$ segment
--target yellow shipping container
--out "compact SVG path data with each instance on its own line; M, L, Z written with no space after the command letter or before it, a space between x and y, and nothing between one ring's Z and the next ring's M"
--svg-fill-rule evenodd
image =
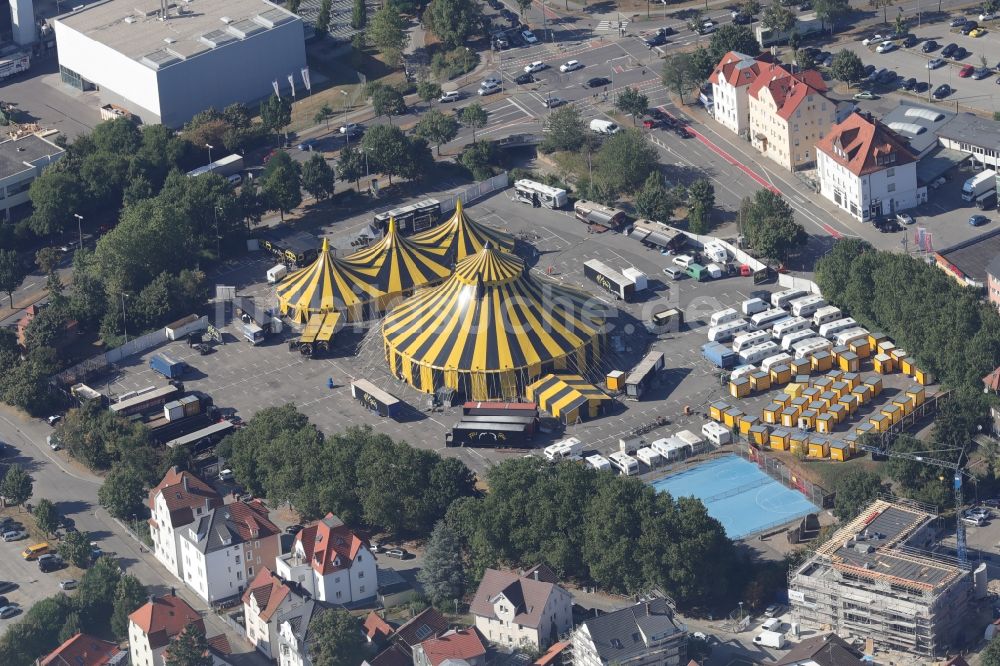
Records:
M740 417L744 414L740 409L733 407L726 411L723 415L723 424L729 428L733 428L737 425L739 417Z
M850 449L850 453L853 457L857 452L857 440L859 436L856 432L852 432L844 435L842 440L848 445Z
M786 365L782 364L771 368L770 373L770 381L773 386L783 385L791 381L792 375L791 369Z
M780 414L784 407L779 403L773 402L762 410L762 418L764 423L773 424L779 423L780 419Z
M756 417L746 415L742 415L738 420L740 434L746 436L749 432L750 428L759 423L759 419Z
M792 397L799 397L804 389L804 385L799 383L791 383L784 387L783 392Z
M843 374L842 380L849 385L848 386L851 391L859 385L861 381L861 375L857 372L847 372Z
M810 402L816 399L822 392L820 388L813 386L807 388L802 392L801 397L808 399Z
M906 416L913 412L915 404L910 397L898 397L893 400L893 404L899 407L902 411L902 416Z
M838 402L830 406L828 413L834 416L838 424L842 422L849 414L848 410L843 403Z
M849 393L850 389L845 381L834 381L829 388L837 397L838 399L843 396Z
M836 417L833 415L828 413L819 415L816 419L816 429L818 433L825 434L831 433L836 424Z
M817 412L808 409L799 414L798 421L798 427L804 430L810 430L815 429L816 426Z
M885 354L876 354L873 359L873 368L875 372L881 375L889 374L895 371L894 362L891 357Z
M824 372L830 369L833 364L833 356L828 352L820 352L811 356L811 364L814 372Z
M774 395L773 401L779 403L784 407L787 407L791 402L793 396L786 394L788 393L780 392Z
M922 387L907 390L906 393L907 396L913 399L915 407L924 403L925 397L925 389Z
M788 407L781 412L781 425L785 427L793 427L797 426L797 420L799 412L799 409L795 407Z
M751 391L751 387L750 380L745 377L740 377L740 378L729 383L729 392L732 397L737 398L742 398L748 396Z
M806 358L796 359L790 362L790 365L793 375L808 375L811 373L812 367L810 359Z
M606 384L609 391L620 391L624 389L625 372L619 370L615 370L608 373L606 377Z
M888 336L882 333L878 332L871 333L870 331L867 339L872 350L876 350L881 342L888 340Z
M934 379L932 374L917 367L912 370L914 370L913 375L916 381L922 386L926 386L934 383Z
M911 376L913 375L914 363L909 357L905 357L898 360L899 367L901 372L906 375Z
M902 359L908 357L908 353L902 349L894 348L888 351L888 353L894 360L898 362Z
M851 394L843 396L840 400L838 404L842 405L845 409L848 416L853 414L856 410L859 404L859 400L857 395Z
M809 401L803 396L795 398L791 401L790 405L797 408L800 412L805 409L806 409Z
M819 397L820 401L824 403L827 408L834 404L838 401L838 396L834 392L830 391L826 391Z
M869 343L866 339L859 339L849 343L849 347L850 351L857 355L859 358L864 359L869 357L871 352L871 347Z
M860 358L855 352L847 351L838 355L838 364L841 370L848 372L858 372L860 369Z
M869 418L869 421L877 432L882 432L888 430L892 423L890 416L884 413L874 414Z
M722 423L724 413L731 407L729 404L723 401L718 401L711 404L709 410L709 415L711 419Z
M824 458L829 457L829 443L824 440L819 442L810 442L808 453L809 457L818 458Z
M809 403L807 408L817 413L818 414L825 413L827 409L827 405L820 400L816 400Z
M787 428L775 428L769 435L769 445L771 449L779 450L783 451L789 449L790 432Z
M859 438L868 433L876 430L875 425L868 421L858 424L854 431Z
M862 406L872 399L872 390L870 386L864 385L860 385L852 390L852 395L856 396L858 400L858 406Z
M863 382L871 389L872 395L873 397L877 397L881 393L883 386L882 379L879 377L870 377Z
M801 450L808 451L809 438L809 434L799 429L794 429L790 432L789 443L789 448L793 453Z
M769 438L769 431L768 427L762 424L757 424L750 428L749 433L749 438L752 443L758 446L764 446L768 444Z
M838 369L832 369L825 374L825 377L829 378L833 382L841 381L844 373Z
M811 386L817 389L821 392L828 390L828 388L835 380L827 376L823 376L817 378L813 380Z
M890 355L892 350L895 349L895 345L891 340L886 339L878 343L877 348L877 353L882 354Z
M831 460L833 460L842 462L848 460L851 455L849 444L843 441L831 443L829 451Z
M761 371L751 373L749 378L750 380L751 390L755 392L770 390L771 384L771 378L769 374Z
M881 407L881 413L890 417L893 425L898 424L903 415L903 410L897 405L892 404Z

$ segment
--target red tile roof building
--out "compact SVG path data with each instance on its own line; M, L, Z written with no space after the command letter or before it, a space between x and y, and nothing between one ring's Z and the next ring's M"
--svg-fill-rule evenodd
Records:
M191 524L212 509L223 506L223 498L210 486L193 474L173 467L166 474L159 484L149 491L148 504L151 514L149 522L155 557L179 580L184 580L183 561L181 557L179 530Z
M486 649L482 638L474 627L449 631L436 638L429 639L416 646L413 651L413 666L441 666L446 662L457 664L467 664L471 666L484 666L486 659Z
M106 666L118 660L123 651L117 644L102 640L88 634L78 633L67 640L47 656L36 661L39 666Z
M199 614L185 600L171 594L160 597L154 597L129 616L129 639L131 663L136 666L163 666L163 653L173 639L177 636L190 624L196 625L204 632L204 622Z
M572 596L559 585L528 577L521 576L513 572L486 569L470 608L476 619L476 627L487 640L506 646L530 645L535 649L543 649L553 642L553 636L563 635L572 628Z
M742 136L749 131L749 110L748 93L750 85L755 81L761 64L758 59L735 51L729 51L719 62L708 79L712 85L713 95L713 117L731 131Z
M393 628L379 615L374 611L370 611L363 624L366 637L369 643L379 644L388 639L393 633Z
M748 89L749 99L750 141L755 148L785 168L791 170L809 167L816 162L815 144L836 121L836 104L824 95L828 88L818 71L808 70L792 73L779 63L760 63L757 77Z
M378 590L377 571L374 555L370 552L368 543L354 532L332 513L328 513L324 518L307 525L297 534L290 552L277 558L275 565L276 572L284 579L298 583L310 594L320 601L333 604L352 605L369 602L375 598Z
M246 636L255 648L270 659L278 659L279 634L282 616L303 605L309 603L304 596L294 591L282 578L265 567L261 569L242 596Z
M904 139L879 121L859 113L853 113L831 129L816 145L821 194L855 218L862 221L881 216L890 216L926 201L926 187L918 187L916 171L917 160Z

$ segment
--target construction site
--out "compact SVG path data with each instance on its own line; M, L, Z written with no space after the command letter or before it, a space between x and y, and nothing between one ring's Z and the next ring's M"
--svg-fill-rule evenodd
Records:
M987 576L984 564L972 571L957 560L931 552L938 540L940 527L937 514L926 507L910 501L879 499L860 513L858 517L839 530L801 565L790 572L788 590L792 621L804 628L833 632L862 644L869 655L877 651L904 652L933 659L949 650L962 633L974 600L987 595Z

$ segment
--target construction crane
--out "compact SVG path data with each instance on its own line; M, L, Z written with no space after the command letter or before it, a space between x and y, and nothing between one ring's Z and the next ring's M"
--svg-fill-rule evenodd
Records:
M922 452L902 452L889 449L887 439L883 439L879 445L873 445L859 444L859 448L872 454L873 458L877 456L910 460L931 465L950 470L953 475L953 487L955 499L956 519L956 548L959 564L964 568L968 563L968 558L965 527L962 521L963 505L963 476L969 474L962 469L962 460L965 454L965 448L951 448ZM932 456L958 452L955 462Z

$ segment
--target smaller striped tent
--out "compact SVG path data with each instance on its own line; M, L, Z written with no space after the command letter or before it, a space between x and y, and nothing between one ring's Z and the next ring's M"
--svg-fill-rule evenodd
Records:
M474 221L465 214L461 200L457 200L455 210L451 218L440 225L410 237L409 242L416 246L443 253L442 257L446 265L452 265L471 255L479 253L488 243L493 247L508 252L514 252L515 241L513 236Z
M562 375L548 374L526 387L526 398L530 401L535 401L541 408L568 425L599 416L611 403L612 399L580 375Z
M314 315L339 311L345 314L346 321L361 321L365 315L365 305L383 294L368 282L363 275L356 274L343 260L335 258L330 251L328 241L324 238L321 253L313 264L290 274L276 287L280 313L303 325Z

